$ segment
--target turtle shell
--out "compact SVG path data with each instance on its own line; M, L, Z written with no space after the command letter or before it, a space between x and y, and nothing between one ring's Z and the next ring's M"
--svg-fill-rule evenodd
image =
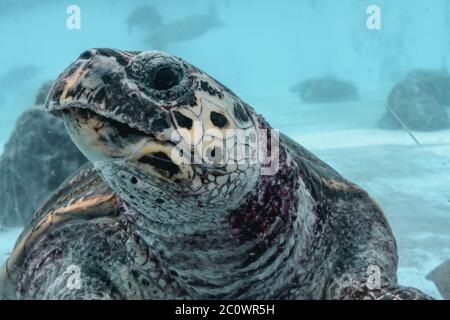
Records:
M18 279L23 263L27 256L29 249L39 238L51 231L68 223L76 222L104 217L116 217L118 214L118 198L115 192L100 178L92 164L88 163L66 180L40 208L35 212L30 222L19 237L11 254L5 263L0 269L0 298L14 298L15 284Z

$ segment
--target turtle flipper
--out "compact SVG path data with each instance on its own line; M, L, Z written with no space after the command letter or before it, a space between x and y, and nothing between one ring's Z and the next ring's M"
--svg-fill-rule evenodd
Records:
M328 262L330 273L330 279L325 289L323 299L374 299L387 300L432 299L416 289L404 287L397 285L397 272L398 259L396 242L388 222L382 210L374 200L360 187L346 180L330 167L294 141L286 136L282 136L282 140L295 156L297 162L303 173L303 180L316 201L322 224L322 233L327 235L326 240L329 246L333 249L328 256Z
M97 299L140 299L140 292L131 272L128 258L127 245L129 238L123 217L102 217L100 218L81 221L74 221L48 231L46 235L41 236L27 252L27 258L24 262L16 281L17 298L24 299Z
M80 267L76 265L63 266L51 265L43 265L49 274L37 289L35 286L36 282L40 281L41 275L32 280L26 288L21 290L21 298L30 299L57 300L105 300L124 299L121 295L109 285L107 280L91 275L83 274Z
M58 229L51 230L48 234L41 237L27 250L27 259L18 265L6 264L0 267L0 300L31 299L95 299L123 299L117 288L113 285L110 276L112 272L101 267L102 262L109 266L114 265L118 269L124 269L124 263L115 259L108 260L103 257L99 257L97 252L92 254L94 262L89 265L89 260L83 259L79 256L80 253L94 251L99 247L104 248L109 246L107 238L102 245L100 240L92 244L84 242L78 243L77 233L83 234L83 229L91 225L91 229L103 228L95 235L100 238L105 236L109 229L118 234L116 219L102 218L87 222L64 226ZM68 242L62 237L54 239L55 233L68 234ZM106 252L116 251L112 249ZM89 248L93 245L97 247Z
M56 247L57 240L48 242L48 246L42 246L44 241L51 240L52 234L62 229L73 228L74 225L86 226L98 223L99 219L110 219L109 224L117 224L117 196L102 180L98 175L92 165L86 165L77 173L66 180L34 215L31 221L17 241L14 249L6 262L0 269L0 299L15 299L22 296L18 290L19 286L26 291L27 285L41 281L29 276L30 264L40 260L39 270L45 270L47 262L50 269L57 267L58 256L63 254L62 251L80 240L80 236L75 233L71 239L62 234L61 239L67 239L66 247L61 243ZM49 277L53 281L44 285L57 285L66 275L60 274L59 270L53 270ZM43 296L36 296L33 298L40 298ZM71 259L64 259L65 262ZM24 281L25 277L29 280Z

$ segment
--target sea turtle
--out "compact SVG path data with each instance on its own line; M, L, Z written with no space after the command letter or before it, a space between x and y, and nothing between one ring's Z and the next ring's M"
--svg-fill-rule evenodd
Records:
M2 293L5 298L98 299L218 298L297 299L428 299L426 295L415 289L398 286L396 279L397 256L395 239L381 209L361 188L343 178L334 170L288 137L271 129L266 120L226 87L186 61L159 51L132 52L109 49L93 49L83 53L56 80L47 99L46 108L55 115L62 117L73 140L92 163L67 180L36 213L33 220L20 237L0 276ZM253 161L257 148L267 148L269 161ZM214 135L222 138L223 145L211 139ZM204 152L205 157L194 158Z

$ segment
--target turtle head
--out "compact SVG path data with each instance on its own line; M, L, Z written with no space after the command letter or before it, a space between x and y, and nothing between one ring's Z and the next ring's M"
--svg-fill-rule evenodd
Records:
M242 198L246 191L254 186L260 173L258 161L256 160L259 119L252 109L223 85L184 60L159 51L129 52L107 49L93 49L85 52L63 72L55 82L47 99L46 108L54 114L63 118L69 133L76 145L95 165L106 182L127 202L134 206L158 209L205 207L227 206Z

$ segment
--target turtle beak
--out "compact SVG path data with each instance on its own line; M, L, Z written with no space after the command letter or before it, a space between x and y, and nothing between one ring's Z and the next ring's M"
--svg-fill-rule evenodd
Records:
M94 162L124 157L130 154L135 143L144 138L151 138L151 135L125 125L121 119L114 120L114 114L111 114L106 105L106 100L107 91L118 86L119 81L114 81L108 78L109 75L121 73L121 63L126 63L125 58L112 49L92 49L82 53L76 61L63 71L54 83L47 97L46 106L47 111L64 120L69 133L74 142L87 158Z
M84 52L58 76L49 93L45 105L46 110L57 116L61 116L61 110L72 108L85 108L106 116L113 117L110 107L111 102L108 94L113 94L116 99L119 94L126 96L130 93L124 85L122 80L126 78L125 66L128 64L132 57L131 53L124 52L112 49L105 49L91 49Z
M62 72L52 86L47 97L45 105L46 110L56 116L61 117L62 115L62 110L69 107L69 102L75 102L72 94L80 84L81 80L87 71L89 63L93 54L92 50L88 50L80 55L78 59Z
M106 118L93 112L88 109L72 108L67 108L59 111L65 123L70 136L74 142L84 155L100 169L104 164L116 162L121 163L127 161L142 171L147 172L169 181L178 181L189 180L193 175L192 166L182 164L182 159L175 159L176 152L174 152L175 146L168 142L162 143L152 136L111 119Z
M136 167L153 175L157 175L171 181L180 181L184 179L189 179L192 175L192 168L188 165L181 165L176 157L175 146L171 139L174 128L170 112L141 92L137 83L129 74L128 67L132 59L136 54L109 49L93 49L85 52L64 71L54 83L47 98L46 105L46 110L63 119L71 138L84 155L99 168L102 164L127 161Z
M63 71L54 83L47 98L45 106L47 111L61 117L63 110L74 109L88 109L103 117L127 124L136 129L151 135L161 135L157 138L164 139L165 130L170 128L171 124L168 112L154 101L148 98L141 90L135 80L130 77L129 70L132 59L137 53L120 51L112 49L92 49L83 53L67 68Z

